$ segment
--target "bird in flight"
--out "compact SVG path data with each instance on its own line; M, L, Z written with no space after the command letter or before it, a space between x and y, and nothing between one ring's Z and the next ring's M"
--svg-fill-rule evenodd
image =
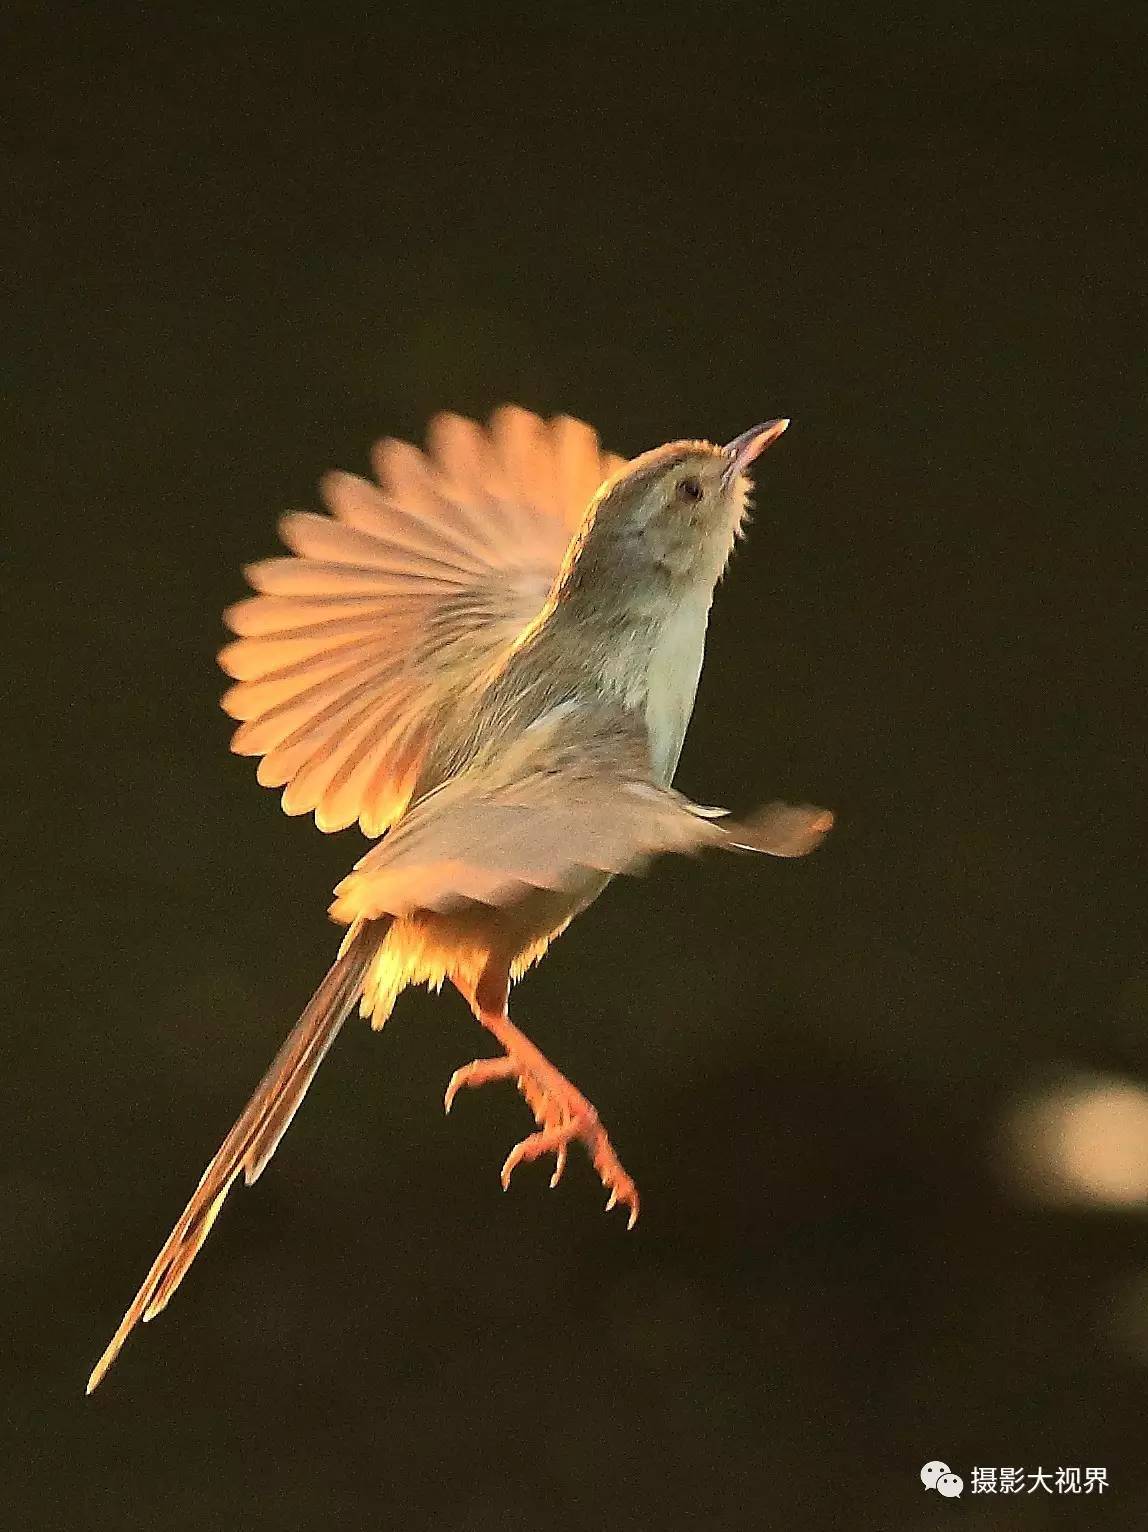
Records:
M828 811L773 802L740 822L684 797L670 786L693 708L713 592L747 516L748 467L789 425L781 418L750 429L725 446L677 440L628 461L604 451L587 424L504 406L485 428L451 413L430 422L427 451L387 439L372 454L376 482L338 471L321 481L328 514L289 513L278 528L289 553L247 567L253 592L224 614L234 638L218 657L232 684L222 706L238 723L231 749L259 759L258 781L279 789L288 815L312 814L323 832L356 825L375 842L336 889L330 915L347 930L337 957L209 1166L87 1383L92 1392L137 1324L161 1313L182 1280L240 1172L250 1186L266 1167L329 1048L355 1006L379 1029L407 985L453 983L501 1051L457 1069L445 1093L447 1111L460 1089L511 1080L532 1112L536 1128L510 1151L501 1172L504 1188L517 1165L551 1155L556 1185L571 1145L582 1143L614 1205L638 1218L639 1193L617 1156L594 1107L508 1018L510 986L618 873L638 873L654 855L727 847L795 858L813 850L833 823Z

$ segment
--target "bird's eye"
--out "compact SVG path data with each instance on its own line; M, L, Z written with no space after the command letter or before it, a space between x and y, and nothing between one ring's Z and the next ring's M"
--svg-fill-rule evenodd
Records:
M700 481L695 477L691 476L683 479L676 484L676 497L682 501L697 502L702 498L703 490Z

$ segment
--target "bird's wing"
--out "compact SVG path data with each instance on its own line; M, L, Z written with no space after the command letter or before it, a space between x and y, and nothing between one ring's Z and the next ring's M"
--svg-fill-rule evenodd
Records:
M491 766L470 768L418 802L337 888L331 915L344 923L387 915L400 918L424 911L445 913L476 904L496 906L510 905L537 889L577 892L594 875L641 871L652 857L667 852L694 852L708 847L756 850L779 856L802 856L816 847L832 824L832 815L818 808L773 803L743 822L728 820L724 810L702 807L651 779L641 731L593 732L578 738L576 718L564 707L560 720L542 719Z
M602 450L591 428L565 416L546 422L524 410L508 406L494 413L488 430L456 415L442 414L431 423L427 452L387 439L373 452L378 485L347 473L331 473L320 486L330 514L290 513L280 523L280 535L294 556L263 560L245 571L257 594L228 609L224 620L237 638L222 650L219 663L236 682L223 697L224 709L241 723L231 742L235 753L262 756L257 779L266 786L286 786L281 803L288 814L314 813L319 829L332 832L358 821L366 835L379 836L405 809L444 703L464 691L540 611L590 498L624 460Z

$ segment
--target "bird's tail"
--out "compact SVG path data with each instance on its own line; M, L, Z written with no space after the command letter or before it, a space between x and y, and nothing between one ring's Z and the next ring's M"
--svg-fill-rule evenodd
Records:
M366 922L352 933L293 1028L235 1124L206 1169L193 1196L164 1245L112 1339L91 1374L86 1390L89 1394L97 1387L137 1323L150 1321L166 1306L205 1240L231 1186L242 1171L249 1186L260 1176L297 1110L321 1062L362 993L367 973L389 926L389 921Z

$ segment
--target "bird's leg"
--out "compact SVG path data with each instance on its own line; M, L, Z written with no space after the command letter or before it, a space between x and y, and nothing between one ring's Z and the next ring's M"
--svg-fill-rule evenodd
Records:
M448 1113L459 1089L475 1087L497 1079L512 1079L534 1114L538 1130L514 1146L503 1165L501 1180L505 1190L515 1167L553 1152L556 1166L550 1184L556 1186L565 1168L568 1146L576 1139L583 1143L609 1195L607 1211L620 1203L629 1209L628 1227L632 1228L638 1217L639 1199L636 1187L615 1154L595 1108L509 1019L505 1005L489 1006L463 991L482 1025L487 1028L505 1050L502 1057L477 1060L455 1072L446 1090L445 1105Z

